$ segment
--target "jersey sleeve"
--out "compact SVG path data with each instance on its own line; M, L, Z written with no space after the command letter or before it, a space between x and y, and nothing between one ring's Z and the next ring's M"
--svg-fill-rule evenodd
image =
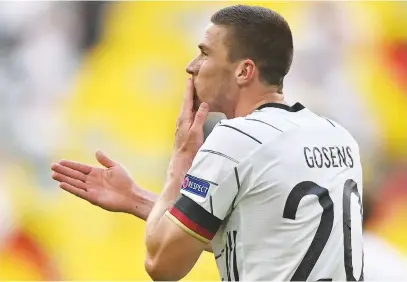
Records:
M229 128L221 127L217 126L209 136L196 156L190 169L184 179L181 189L181 194L174 204L166 213L171 219L183 229L190 234L203 242L207 242L211 241L225 218L230 212L240 187L240 184L248 174L249 170L243 159L258 145L238 131L235 132Z

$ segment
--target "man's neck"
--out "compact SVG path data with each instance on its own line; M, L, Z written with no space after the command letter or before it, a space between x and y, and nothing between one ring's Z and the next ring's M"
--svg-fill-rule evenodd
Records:
M235 108L234 112L227 116L227 118L231 118L242 117L249 115L261 106L267 103L274 103L287 104L284 99L284 95L276 92L269 92L259 96L255 97L248 95L242 95L242 97Z

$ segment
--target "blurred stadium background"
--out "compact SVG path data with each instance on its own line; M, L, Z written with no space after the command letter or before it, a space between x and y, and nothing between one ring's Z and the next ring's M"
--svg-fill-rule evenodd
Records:
M95 164L94 153L99 147L129 169L139 184L155 191L160 191L172 146L175 123L187 76L184 71L188 62L197 52L196 46L211 14L220 8L235 3L225 2L0 2L0 280L149 280L144 268L144 222L128 215L108 213L61 191L51 178L50 163L65 158ZM294 65L285 82L286 98L291 102L298 101L318 112L342 123L355 135L361 147L365 174L365 279L407 280L402 270L407 268L407 2L251 2L279 11L292 25L295 43ZM219 280L212 255L205 253L186 280Z

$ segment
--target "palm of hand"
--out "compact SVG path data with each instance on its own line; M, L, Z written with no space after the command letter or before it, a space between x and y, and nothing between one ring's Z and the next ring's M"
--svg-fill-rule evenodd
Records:
M135 184L129 174L124 167L108 158L106 155L99 151L96 155L97 160L106 168L101 168L71 161L63 160L56 164L52 164L51 168L54 172L52 177L56 180L60 182L59 186L63 189L83 199L108 211L123 212L128 212L131 208L129 203L131 199L137 192L138 187Z
M113 167L105 169L94 167L93 166L91 171L87 176L85 184L87 184L87 191L89 194L89 201L93 204L101 207L109 211L123 212L121 203L125 202L126 198L131 197L133 190L133 181L130 176L122 166L118 165Z

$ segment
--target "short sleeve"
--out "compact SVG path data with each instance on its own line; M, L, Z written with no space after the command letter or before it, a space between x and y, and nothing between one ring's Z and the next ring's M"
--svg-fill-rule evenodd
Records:
M248 173L246 162L243 161L245 157L249 155L251 150L255 149L257 144L237 131L236 133L228 128L216 127L210 135L196 156L190 169L184 179L181 189L181 195L166 214L175 222L187 232L203 242L207 242L211 241L225 218L230 213L234 201L239 191L240 185Z

